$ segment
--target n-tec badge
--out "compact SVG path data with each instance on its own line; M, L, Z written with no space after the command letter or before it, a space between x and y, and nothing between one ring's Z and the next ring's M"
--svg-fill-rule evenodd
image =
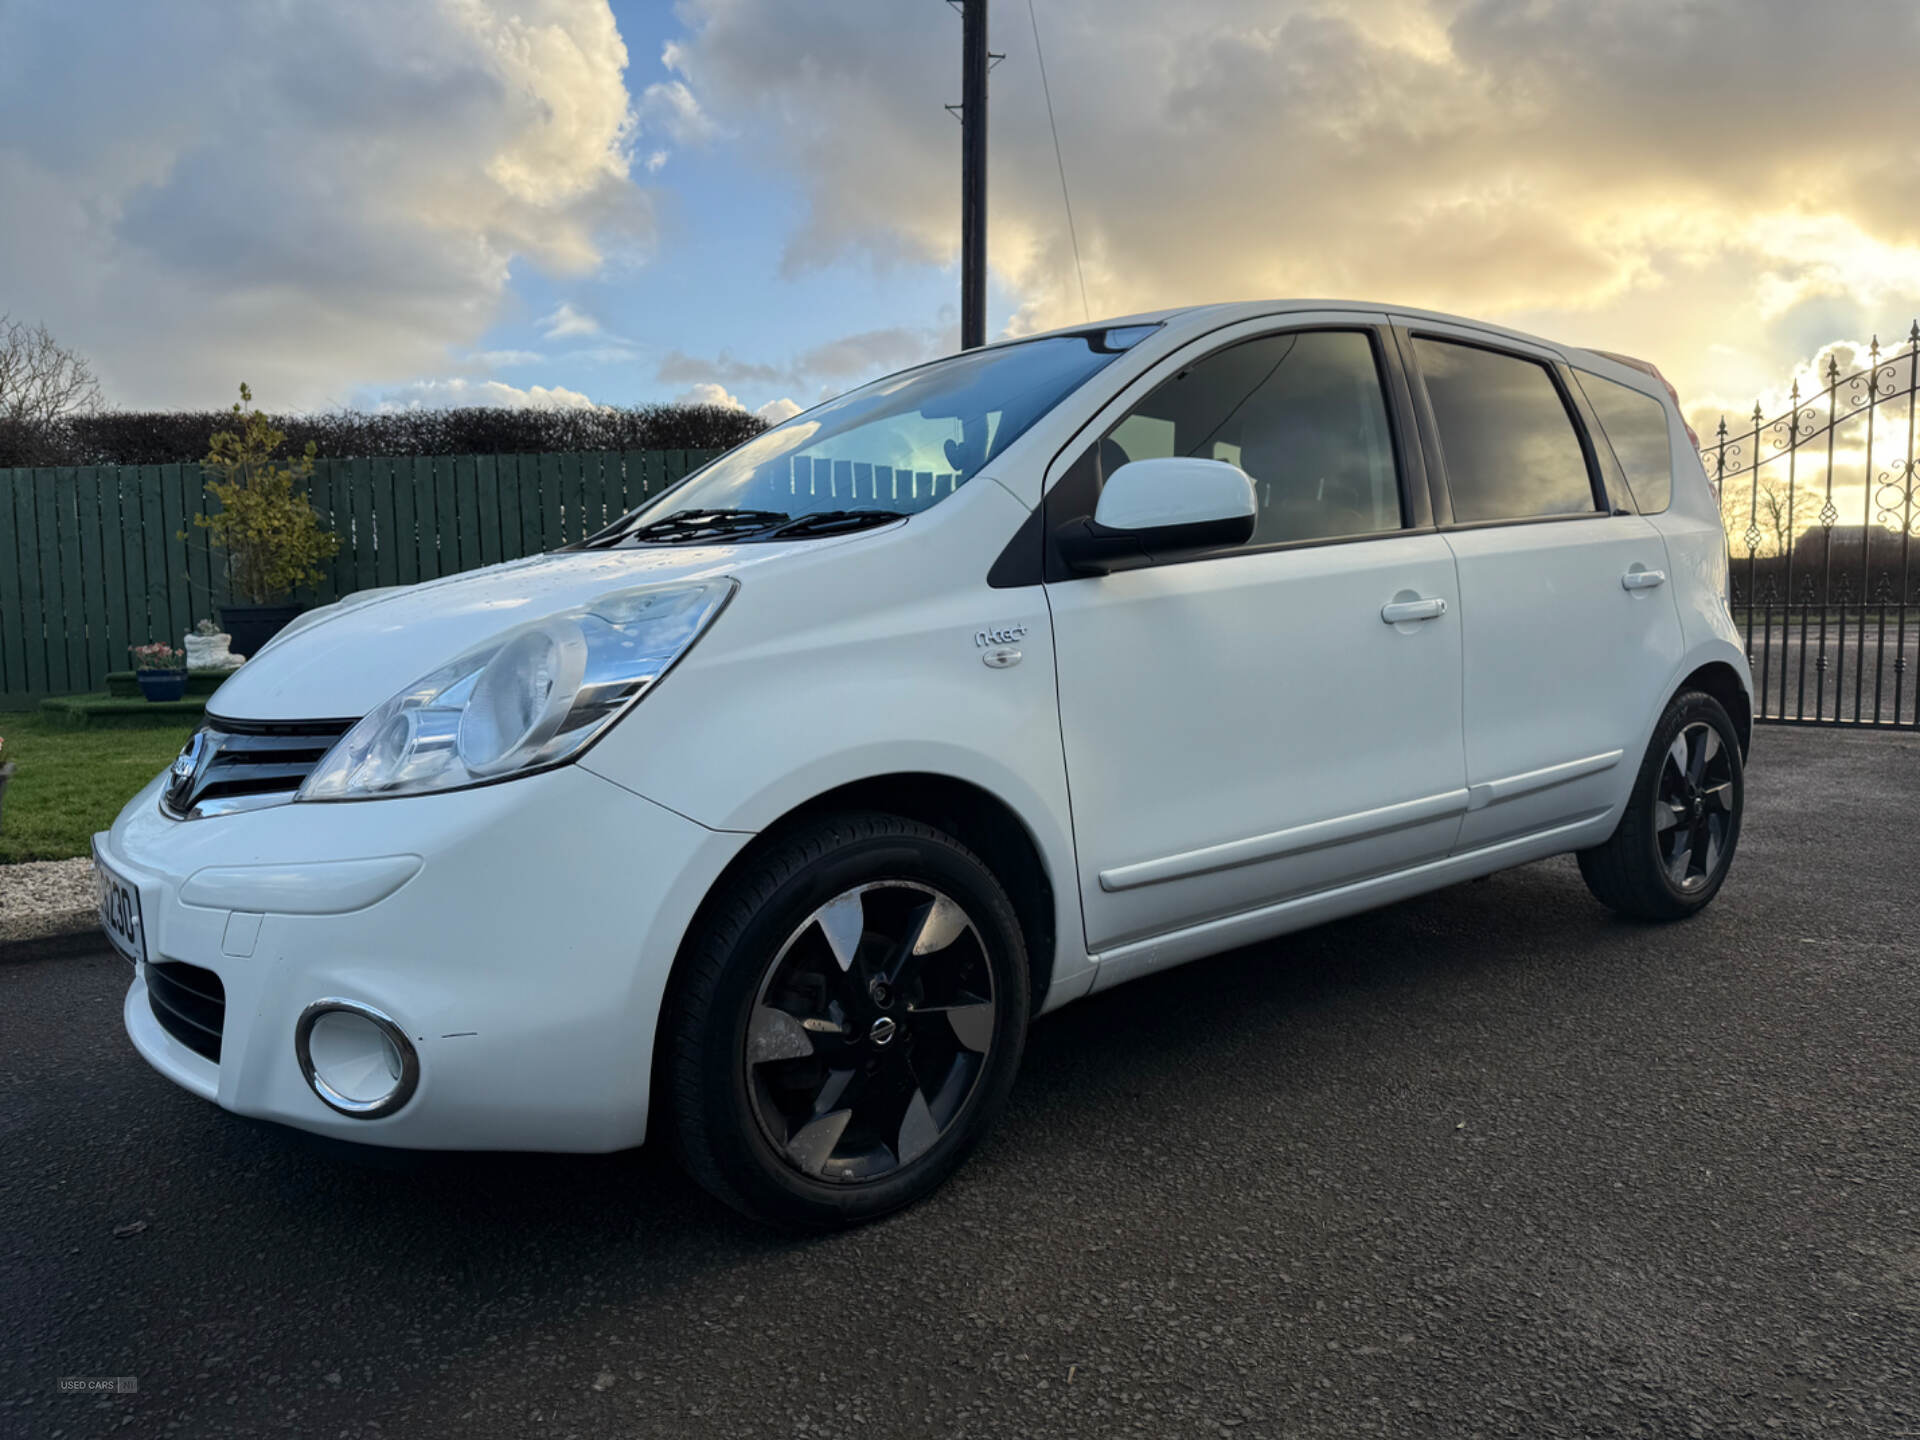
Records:
M974 641L977 648L985 649L991 646L998 646L1014 644L1023 639L1028 632L1028 627L1024 624L1015 624L1001 627L984 628L975 632Z

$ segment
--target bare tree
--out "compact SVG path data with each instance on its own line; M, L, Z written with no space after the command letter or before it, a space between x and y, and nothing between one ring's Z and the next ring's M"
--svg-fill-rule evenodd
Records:
M1769 478L1760 482L1758 488L1755 520L1772 542L1771 555L1786 555L1792 544L1794 521L1803 517L1791 514L1787 487ZM1792 508L1804 511L1805 507L1801 504Z
M0 421L36 430L70 414L92 412L100 407L101 389L87 361L74 351L59 344L43 324L31 324L0 313Z

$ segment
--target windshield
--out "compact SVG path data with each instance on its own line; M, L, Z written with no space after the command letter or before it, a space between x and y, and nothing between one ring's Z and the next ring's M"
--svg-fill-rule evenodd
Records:
M923 511L967 482L1058 402L1156 327L1130 326L1032 340L971 351L886 378L808 411L740 446L594 539L594 544L665 543L827 533L869 525Z

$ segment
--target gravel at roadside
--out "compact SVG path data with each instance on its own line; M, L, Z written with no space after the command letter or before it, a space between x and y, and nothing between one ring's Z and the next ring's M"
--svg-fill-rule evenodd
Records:
M65 861L32 862L0 866L0 945L84 931L97 926L97 909L91 859L83 857Z

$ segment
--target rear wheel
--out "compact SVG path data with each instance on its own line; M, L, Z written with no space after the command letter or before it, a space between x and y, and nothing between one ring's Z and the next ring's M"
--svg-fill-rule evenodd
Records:
M989 1127L1005 1103L1020 1057L1029 1010L1027 958L1011 904L987 866L952 838L912 820L871 814L828 817L774 844L711 910L694 937L666 1017L665 1079L678 1147L691 1174L720 1199L756 1219L789 1229L826 1229L865 1221L915 1201L942 1183Z
M1633 918L1656 920L1684 919L1709 903L1723 882L1737 845L1744 800L1744 774L1737 734L1722 705L1706 693L1685 690L1671 701L1661 718L1637 776L1630 801L1613 835L1605 844L1578 854L1581 871L1592 893L1611 908Z

